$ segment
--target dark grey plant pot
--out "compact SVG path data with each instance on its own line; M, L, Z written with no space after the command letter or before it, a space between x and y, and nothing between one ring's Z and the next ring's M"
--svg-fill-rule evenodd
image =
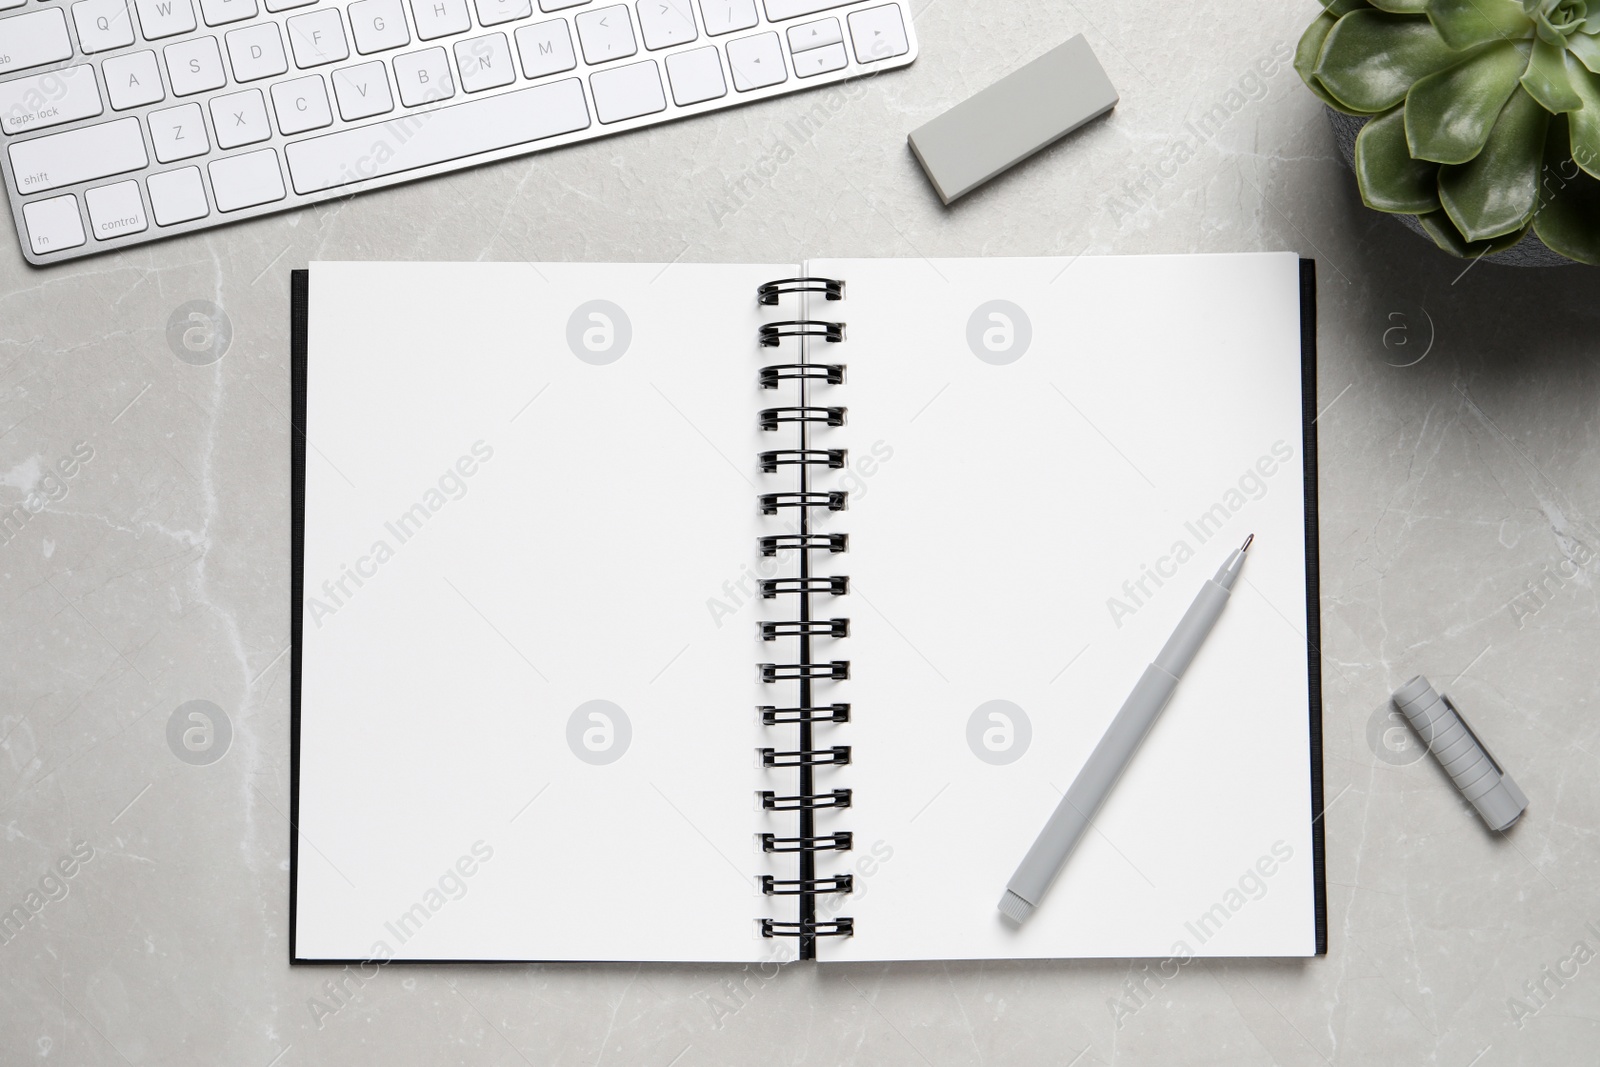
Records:
M1552 250L1530 231L1520 242L1510 248L1481 258L1484 263L1521 267L1553 267L1574 265L1574 261ZM1325 105L1325 109L1342 157L1347 167L1353 171L1356 137L1370 118L1365 116L1354 116L1345 114ZM1434 244L1414 216L1406 215L1391 216L1430 243Z

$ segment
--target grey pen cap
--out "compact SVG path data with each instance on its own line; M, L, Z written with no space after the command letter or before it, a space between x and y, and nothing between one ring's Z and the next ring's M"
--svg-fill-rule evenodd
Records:
M1528 799L1469 726L1449 698L1438 693L1425 677L1418 675L1396 690L1392 696L1395 704L1465 797L1474 806L1490 829L1504 831L1517 821L1528 806Z

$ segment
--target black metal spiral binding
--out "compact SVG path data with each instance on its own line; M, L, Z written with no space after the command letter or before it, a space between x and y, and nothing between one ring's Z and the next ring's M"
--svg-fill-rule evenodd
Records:
M836 385L843 383L845 368L843 364L801 364L768 365L760 369L759 382L763 388L776 389L781 381L801 380L814 380Z
M774 725L825 722L839 723L848 722L850 717L850 703L835 703L830 705L816 706L789 707L761 706L757 709L764 725Z
M768 683L788 680L819 679L841 681L849 679L849 660L835 660L830 662L811 662L791 664L764 663L759 665L762 681Z
M807 424L816 423L834 427L843 426L845 419L846 408L840 407L798 406L765 409L760 412L760 420L761 428L766 431L776 430L781 424L792 423Z
M810 293L821 294L827 301L836 301L843 298L845 282L826 278L790 278L772 281L758 287L758 303L769 306L778 305L781 295Z
M843 491L800 491L763 494L759 497L762 513L769 515L776 514L779 509L788 508L825 507L832 511L844 510L847 506L847 493Z
M778 347L786 337L819 337L829 342L837 343L844 339L845 323L816 320L789 320L763 324L759 329L759 342L762 347Z
M852 800L852 790L844 788L822 794L812 793L793 795L778 795L773 791L760 791L760 797L763 809L774 811L808 811L829 808L850 808Z
M768 919L761 920L761 932L764 937L798 937L803 940L823 936L853 936L853 918L842 918L833 920L785 922Z
M848 547L848 535L843 533L832 533L822 534L813 533L809 534L763 536L758 540L762 556L774 556L780 551L815 549L820 550L825 549L831 553L838 553L846 551Z
M851 746L832 746L831 748L820 750L781 751L770 748L759 749L763 766L769 767L839 765L848 765L851 761Z
M760 634L763 640L772 641L779 637L815 636L837 638L847 637L849 633L849 618L845 618L781 621L759 621Z
M853 888L853 876L848 874L805 879L779 879L769 875L761 875L760 882L763 893L767 895L799 895L805 893L818 893L851 892Z
M814 592L835 595L845 595L848 591L848 575L766 579L757 580L761 596L765 599L771 599L781 594L797 594L804 596Z
M767 853L811 853L827 851L850 851L853 846L853 833L846 831L826 835L809 837L783 837L769 833L760 834L763 851Z
M843 469L847 454L845 449L789 449L759 452L759 464L764 473L775 473L778 466L799 465L826 467L832 469Z
M844 341L844 323L805 318L803 306L801 317L760 325L757 341L761 348L777 348L790 341L798 350L796 359L760 368L759 383L765 389L788 389L784 405L761 409L758 420L763 431L792 433L792 445L758 453L762 472L794 471L794 482L783 491L758 494L762 514L788 513L789 532L760 537L762 556L794 560L798 573L758 580L761 598L791 597L796 610L790 618L758 623L764 641L793 640L795 654L789 661L759 664L760 677L765 684L795 684L798 698L791 706L762 705L758 710L765 727L792 728L794 744L757 749L762 767L793 774L796 791L760 790L760 803L766 811L796 813L797 835L761 834L764 852L797 854L798 877L761 876L760 885L767 896L796 898L796 920L761 919L762 936L797 938L801 959L816 959L818 938L854 934L851 917L819 919L818 895L849 893L855 888L851 874L818 874L817 854L849 850L854 843L850 832L816 833L816 811L851 807L849 788L819 789L816 777L820 769L850 764L851 746L818 743L813 733L850 720L850 704L816 701L815 687L849 680L850 661L815 655L814 642L848 637L849 618L815 618L812 597L847 595L848 577L814 573L814 552L832 555L848 551L848 535L813 530L813 512L841 512L848 506L847 492L813 487L813 470L843 469L847 451L814 445L812 434L845 425L846 407L815 402L812 392L843 385L845 365L808 358L810 346ZM836 302L844 298L844 282L822 278L789 278L768 282L757 289L758 304L775 307L785 295Z

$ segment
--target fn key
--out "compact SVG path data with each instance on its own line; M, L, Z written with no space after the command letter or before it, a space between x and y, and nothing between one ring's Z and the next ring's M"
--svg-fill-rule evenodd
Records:
M32 252L41 255L84 245L85 234L78 208L77 196L68 194L57 197L26 203L22 209Z

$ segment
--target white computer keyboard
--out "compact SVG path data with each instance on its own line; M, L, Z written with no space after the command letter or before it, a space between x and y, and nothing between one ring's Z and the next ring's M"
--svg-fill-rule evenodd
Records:
M32 264L49 264L470 166L907 65L918 51L907 4L879 0L250 0L0 0L0 163L24 255Z

